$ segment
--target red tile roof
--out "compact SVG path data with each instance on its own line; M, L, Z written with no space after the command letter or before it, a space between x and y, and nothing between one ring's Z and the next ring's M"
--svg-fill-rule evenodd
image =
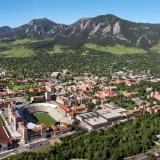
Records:
M155 93L153 97L158 100L160 100L160 93Z
M71 112L67 113L69 117L72 117L70 118L74 117L75 113L74 111L69 111Z
M75 111L80 111L86 109L86 108L85 104L80 104L82 105L76 106L74 108Z
M59 107L67 112L70 112L71 110L71 108L69 106L60 104Z

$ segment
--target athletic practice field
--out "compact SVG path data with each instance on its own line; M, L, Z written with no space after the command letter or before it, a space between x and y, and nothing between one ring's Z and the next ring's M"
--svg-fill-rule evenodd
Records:
M47 113L45 112L36 112L34 115L39 122L40 123L44 124L46 127L50 127L53 123L54 125L56 121Z

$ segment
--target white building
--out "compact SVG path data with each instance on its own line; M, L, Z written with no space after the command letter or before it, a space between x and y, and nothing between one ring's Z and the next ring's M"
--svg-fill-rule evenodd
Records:
M104 118L100 116L99 116L96 114L92 112L88 112L88 113L79 114L76 118L81 121L81 125L85 127L87 130L91 131L93 129L97 129L108 126L108 121Z

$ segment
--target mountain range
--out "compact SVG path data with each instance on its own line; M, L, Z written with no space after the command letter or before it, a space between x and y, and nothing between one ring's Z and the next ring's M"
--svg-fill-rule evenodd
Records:
M80 46L86 43L94 43L103 45L110 44L124 44L130 46L134 46L142 48L149 48L159 43L160 41L160 24L141 23L137 23L122 19L116 16L109 14L103 15L92 18L85 18L81 19L74 23L70 25L58 24L46 18L38 19L31 20L30 22L19 27L13 28L6 26L0 27L0 39L21 38L46 38L50 37L54 38L56 43L65 44L69 44L67 45L73 44L77 46Z

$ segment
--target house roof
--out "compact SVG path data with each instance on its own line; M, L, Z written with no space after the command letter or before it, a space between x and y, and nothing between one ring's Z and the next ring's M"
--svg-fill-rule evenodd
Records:
M85 104L80 104L82 105L76 106L75 105L74 110L79 111L77 110L82 110L86 109L86 108Z
M71 108L69 106L60 104L59 107L66 111L66 112L70 112L71 110Z
M155 93L154 96L154 98L159 99L160 99L160 93Z
M73 117L75 114L75 112L74 111L70 111L68 114L69 117Z

